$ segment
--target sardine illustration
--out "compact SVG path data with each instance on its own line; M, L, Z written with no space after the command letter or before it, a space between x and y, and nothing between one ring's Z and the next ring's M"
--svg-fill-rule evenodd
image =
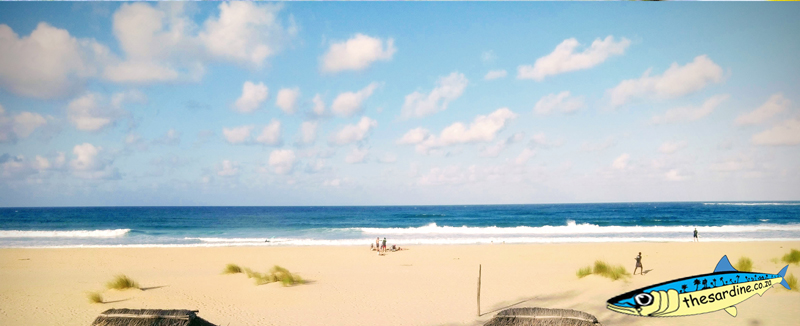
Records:
M744 301L756 294L760 296L773 286L779 284L787 289L791 289L784 278L787 271L788 265L775 274L740 272L733 267L727 257L723 256L712 273L687 277L645 287L616 296L607 301L607 308L615 312L637 316L660 317L686 316L707 313L723 309L735 318L738 312L735 305Z

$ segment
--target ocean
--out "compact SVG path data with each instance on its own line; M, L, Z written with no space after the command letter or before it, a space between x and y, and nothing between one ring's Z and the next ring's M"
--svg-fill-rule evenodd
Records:
M377 237L386 238L389 245L519 243L622 242L691 242L694 228L698 229L701 241L800 241L800 202L660 202L654 203L536 204L528 205L412 206L304 207L74 207L52 208L0 208L0 247L10 248L31 247L41 248L60 247L165 247L226 246L287 246L370 245Z

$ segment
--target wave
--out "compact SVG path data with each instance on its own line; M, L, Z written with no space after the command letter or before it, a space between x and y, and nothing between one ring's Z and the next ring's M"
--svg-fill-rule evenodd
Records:
M42 230L33 231L11 230L0 230L0 238L113 238L125 236L127 234L132 230L128 229L108 229L106 230L76 230L64 231Z
M567 225L561 226L552 226L530 227L526 226L508 227L499 227L495 226L485 227L473 227L463 226L459 227L447 226L438 226L435 222L421 227L397 228L354 228L365 234L388 235L407 235L418 234L441 235L530 235L577 234L609 234L632 233L691 233L695 227L702 233L745 233L767 231L800 231L800 224L789 224L785 225L773 224L745 225L701 226L603 226L587 223L578 224L573 221L568 221Z
M794 202L719 202L715 203L711 202L709 203L703 203L703 205L718 205L741 206L799 206L800 203Z

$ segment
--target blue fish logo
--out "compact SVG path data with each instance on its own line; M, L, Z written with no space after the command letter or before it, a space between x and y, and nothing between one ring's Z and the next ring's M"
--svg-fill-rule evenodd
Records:
M722 310L728 312L731 316L736 317L737 311L735 305L744 301L756 294L760 296L773 286L779 284L787 289L791 289L784 278L787 271L788 265L775 274L740 272L733 267L727 257L723 256L712 273L693 276L674 280L642 288L622 294L607 300L607 308L615 312L637 316L656 317L688 316Z

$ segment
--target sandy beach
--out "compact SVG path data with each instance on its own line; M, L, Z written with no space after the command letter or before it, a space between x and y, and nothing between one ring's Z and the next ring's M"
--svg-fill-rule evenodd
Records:
M605 301L611 297L644 286L692 275L710 273L723 254L734 262L744 255L754 260L754 271L775 273L786 264L774 261L793 248L800 248L800 242L782 242L702 243L639 243L413 246L406 250L378 256L367 247L236 247L200 248L0 249L0 325L89 325L100 312L110 308L199 309L199 316L219 325L480 325L493 317L497 311L510 307L541 307L578 309L594 315L605 325L796 325L800 317L800 293L773 288L762 297L756 296L738 305L739 317L733 318L723 311L689 317L647 318L622 315L605 309ZM275 283L257 286L243 274L222 275L221 271L229 262L264 272L276 263L302 276L309 283L285 288ZM593 275L578 280L574 272L598 259L633 270L634 258L639 251L643 252L644 276L634 276L625 281L616 281ZM104 290L104 284L117 274L125 274L138 281L143 290ZM479 263L482 267L481 316L477 316L476 293ZM93 305L86 299L88 291L101 291L106 303ZM788 272L800 276L800 266L791 265Z

